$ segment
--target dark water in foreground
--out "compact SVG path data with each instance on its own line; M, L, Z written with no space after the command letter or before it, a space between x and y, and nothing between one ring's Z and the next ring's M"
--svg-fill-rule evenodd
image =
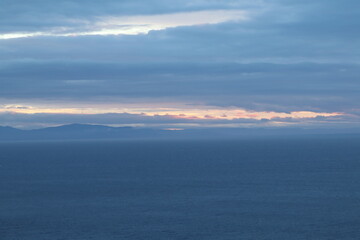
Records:
M94 239L98 240L129 239L192 239L196 240L249 239L287 239L332 239L337 240L360 239L360 140L353 139L309 140L266 140L207 142L84 142L52 143L24 143L0 144L0 240L77 240Z

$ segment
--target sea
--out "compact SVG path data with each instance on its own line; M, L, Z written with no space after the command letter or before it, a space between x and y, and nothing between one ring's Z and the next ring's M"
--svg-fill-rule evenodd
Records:
M181 240L298 240L360 240L360 137L304 137L300 138L280 138L229 140L95 141L41 142L0 143L0 240L8 240Z

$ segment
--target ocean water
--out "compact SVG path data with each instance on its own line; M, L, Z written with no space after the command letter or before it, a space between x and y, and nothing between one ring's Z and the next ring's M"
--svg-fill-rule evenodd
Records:
M0 143L0 240L118 240L126 239L169 240L173 239L216 240L270 239L275 240L311 239L318 240L360 240L360 140L355 138L309 139L282 139L223 141L143 141L23 143Z

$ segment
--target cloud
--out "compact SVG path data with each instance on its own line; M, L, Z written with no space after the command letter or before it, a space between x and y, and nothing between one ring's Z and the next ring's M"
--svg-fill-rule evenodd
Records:
M358 0L340 1L281 0L267 1L184 0L180 1L142 0L105 1L86 0L46 1L4 0L0 12L0 35L13 38L0 41L0 104L19 105L32 105L37 102L58 102L57 108L64 109L84 102L91 104L99 102L108 104L135 103L156 109L160 104L177 103L224 108L234 107L256 112L275 112L280 113L303 112L357 114L360 100L360 85L358 79L360 72L359 20L357 10L360 6ZM348 124L344 117L326 117L342 124ZM319 118L312 118L315 125L323 120ZM286 124L293 124L295 120L291 118ZM55 37L58 33L69 37ZM26 34L16 36L3 34ZM134 35L113 35L125 33ZM354 117L352 121L360 120Z
M68 27L57 27L44 32L20 32L4 33L0 34L0 40L34 37L39 37L43 36L50 37L67 37L88 36L97 35L101 36L114 35L131 35L146 34L154 30L163 30L168 28L172 28L184 26L192 26L208 24L216 24L231 21L241 21L248 20L249 17L246 11L240 10L213 10L211 11L207 11L187 12L167 14L157 15L132 16L106 17L100 17L95 22L87 21L79 21L84 23L76 28Z
M314 126L332 127L341 128L344 123L349 127L359 127L358 117L342 116L344 115L334 116L316 116L312 115L308 118L295 118L283 116L278 118L268 119L241 118L229 119L207 118L177 118L172 115L165 115L153 114L153 115L138 113L111 113L83 114L39 113L31 114L8 112L0 112L0 126L11 126L21 128L38 128L76 123L89 124L99 124L113 126L130 126L139 127L162 128L182 128L186 129L190 128L209 127L217 128L250 127L256 128L273 127L282 127L291 126L295 127ZM299 114L300 113L289 113L288 116Z
M164 117L169 119L186 120L203 120L207 121L220 120L236 120L240 119L261 120L284 119L308 119L320 117L330 117L341 116L344 114L335 112L331 113L306 111L280 112L268 111L266 112L254 111L233 107L226 107L202 106L201 105L195 106L171 107L172 106L151 107L136 107L129 105L125 105L121 107L111 106L106 106L106 104L94 105L90 107L73 107L61 108L49 105L37 106L11 105L5 105L0 109L0 113L31 114L63 114L82 115L107 114L125 114L135 115L143 117Z
M163 101L180 102L188 104L192 102L225 107L232 106L260 111L285 111L346 112L357 106L360 99L358 92L360 87L356 77L360 72L360 67L356 64L324 64L308 63L286 64L254 63L250 64L234 63L191 62L129 63L94 61L9 61L1 66L0 77L4 87L0 89L1 98L12 98L14 103L34 102L30 99L42 98L56 100L68 100L75 105L80 101L96 102L102 99L115 103L129 99L129 101L159 102Z
M31 109L31 107L24 106L20 105L6 105L2 108L9 110L9 111L14 110L24 110Z

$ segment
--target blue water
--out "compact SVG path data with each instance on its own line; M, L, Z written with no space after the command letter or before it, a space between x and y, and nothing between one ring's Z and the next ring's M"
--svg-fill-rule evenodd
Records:
M360 239L360 139L319 139L285 140L212 141L112 142L23 143L0 143L0 240L84 240L143 239L166 240L173 239L216 240L261 239L288 240L296 239L335 240Z

